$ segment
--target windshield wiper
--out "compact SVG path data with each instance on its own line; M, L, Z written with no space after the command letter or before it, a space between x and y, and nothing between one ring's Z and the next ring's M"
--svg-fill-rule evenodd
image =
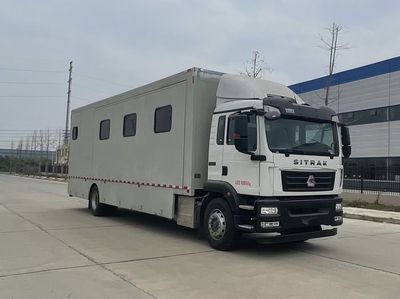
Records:
M305 151L296 149L280 148L276 149L274 149L276 152L285 154L286 157L289 157L291 153L292 154L306 154Z
M276 148L278 149L274 149L274 152L285 154L286 157L289 157L291 153L292 154L298 154L309 155L313 155L330 156L332 159L334 156L334 152L326 151L308 151L296 149L292 148L293 149L283 148Z
M318 152L311 152L315 155L329 156L332 160L334 156L335 155L333 151L320 151Z

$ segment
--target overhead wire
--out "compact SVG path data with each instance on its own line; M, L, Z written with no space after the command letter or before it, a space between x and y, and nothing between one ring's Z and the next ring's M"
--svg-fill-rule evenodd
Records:
M127 88L132 88L132 86L126 84L114 82L112 81L107 80L109 79L104 79L87 75L86 75L79 73L75 73L74 76L77 77L81 77L96 81L100 81L106 83L114 85L116 85Z
M0 84L4 84L19 85L63 85L66 83L62 82L31 82L25 81L27 82L17 81L0 81Z
M30 69L18 68L4 67L0 67L0 70L6 71L23 72L36 72L53 73L66 73L66 71L64 70L53 70L35 69Z

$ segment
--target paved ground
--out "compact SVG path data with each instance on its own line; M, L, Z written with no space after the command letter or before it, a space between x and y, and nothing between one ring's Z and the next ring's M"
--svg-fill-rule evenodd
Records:
M383 222L396 224L400 224L400 212L397 212L378 210L360 208L348 207L344 207L344 216L348 218L366 220L371 220L377 222ZM397 199L400 203L399 197Z
M66 184L4 175L0 175L0 298L247 298L399 298L400 284L400 225L346 219L337 236L296 245L261 246L251 243L243 243L240 249L232 252L218 252L210 249L205 241L198 240L195 233L188 229L178 227L168 221L140 214L123 211L117 216L106 218L93 217L86 208L86 201L65 196Z

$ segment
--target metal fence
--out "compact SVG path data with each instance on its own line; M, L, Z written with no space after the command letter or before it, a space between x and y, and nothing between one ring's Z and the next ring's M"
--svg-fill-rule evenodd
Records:
M41 165L40 170L40 174L46 176L63 177L67 177L68 173L68 165Z
M400 195L400 167L370 167L351 167L345 168L345 175L344 179L343 188L349 190L357 190L361 192L382 192L394 195Z

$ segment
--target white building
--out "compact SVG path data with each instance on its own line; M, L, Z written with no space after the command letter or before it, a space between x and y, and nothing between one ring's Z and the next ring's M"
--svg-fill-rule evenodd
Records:
M54 164L59 165L68 165L69 149L69 145L62 145L56 149L55 155Z
M349 126L352 142L352 157L345 162L346 177L359 177L362 171L365 179L385 179L396 180L400 178L400 56L390 59L334 74L331 83L329 102L329 106L337 112L340 120ZM289 87L295 92L301 96L305 101L314 106L324 105L325 89L327 85L327 76L295 84Z

